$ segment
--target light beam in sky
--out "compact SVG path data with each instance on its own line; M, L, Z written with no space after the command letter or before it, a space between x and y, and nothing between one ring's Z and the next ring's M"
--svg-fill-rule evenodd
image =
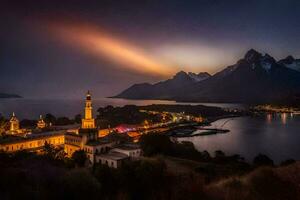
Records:
M144 51L133 46L123 41L121 41L97 29L87 27L83 27L64 25L54 25L51 29L55 34L62 38L64 42L77 46L83 50L93 54L94 56L99 57L99 55L104 56L115 63L117 63L119 67L124 67L124 68L142 73L149 73L164 76L169 76L175 72L176 72L176 69L171 67L164 63L158 62Z

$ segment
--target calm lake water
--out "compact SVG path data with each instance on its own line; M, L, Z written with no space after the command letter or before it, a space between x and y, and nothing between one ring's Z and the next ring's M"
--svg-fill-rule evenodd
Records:
M40 114L44 115L50 113L56 116L74 117L76 114L83 113L84 105L84 99L58 99L54 100L42 99L27 99L0 99L0 113L6 117L10 117L13 111L19 119L34 119L38 118ZM211 106L217 106L225 108L240 108L244 107L240 104L225 104L203 103L178 103L174 101L150 100L130 100L120 99L102 98L100 99L93 99L93 107L95 111L94 114L96 114L96 110L100 107L111 105L115 106L134 105L140 105L163 104L186 104L195 105L199 104Z
M228 129L231 131L226 134L222 134L203 136L198 136L186 138L180 138L179 141L189 141L193 143L197 149L201 151L206 150L212 153L217 150L221 150L228 154L239 154L246 158L246 160L251 161L259 153L263 153L271 157L277 163L283 160L291 158L300 160L300 115L282 114L265 114L267 115L256 117L243 117L228 119L222 119L212 123L211 127Z

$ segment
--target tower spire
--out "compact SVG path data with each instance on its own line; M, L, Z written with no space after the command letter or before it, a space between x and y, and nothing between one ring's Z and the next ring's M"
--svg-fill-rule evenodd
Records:
M85 115L83 120L82 118L82 128L86 129L89 128L95 128L95 121L93 117L92 110L92 103L90 91L88 89L87 95L86 93L85 109Z

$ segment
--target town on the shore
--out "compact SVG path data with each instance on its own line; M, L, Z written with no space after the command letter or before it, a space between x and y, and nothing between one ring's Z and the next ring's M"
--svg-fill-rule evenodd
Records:
M67 157L71 157L75 151L83 150L88 158L88 165L92 165L96 163L106 164L110 167L117 168L125 161L139 159L143 154L138 142L141 135L151 133L165 133L167 131L174 136L178 127L188 127L199 124L206 123L207 119L200 115L191 115L176 111L173 112L161 111L159 106L154 105L149 109L141 109L137 112L146 114L146 117L151 116L158 119L151 120L146 118L142 123L136 124L119 124L113 127L107 124L105 128L96 125L96 121L93 116L92 97L89 90L86 95L84 111L84 116L81 120L81 124L76 123L69 125L55 125L45 120L41 114L36 123L36 127L30 128L21 127L19 120L14 112L4 128L0 141L0 150L10 153L24 150L32 152L41 153L46 144L58 147L63 148ZM216 130L203 130L203 134L215 133ZM170 109L177 109L175 106ZM126 138L124 143L124 136Z

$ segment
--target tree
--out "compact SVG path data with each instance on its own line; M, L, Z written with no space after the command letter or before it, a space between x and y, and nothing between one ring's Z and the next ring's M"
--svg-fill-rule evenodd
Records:
M88 170L84 169L77 169L71 171L62 177L63 182L62 187L63 191L61 198L64 199L85 199L89 198L94 199L98 199L101 194L101 185L98 181Z
M80 167L83 167L84 166L86 161L87 161L87 157L86 153L82 150L78 150L73 153L71 158L76 165Z
M74 119L75 123L80 124L82 119L82 115L80 114L76 114L78 115L75 115Z
M55 124L56 122L56 117L53 115L49 113L45 115L45 121L47 124L52 123L50 124Z
M273 166L274 164L273 160L272 160L267 156L263 154L259 154L254 158L253 163L254 165L259 166L267 165L269 166Z
M59 125L67 125L72 124L72 122L69 118L65 117L60 117L56 119L56 123L54 124Z
M286 160L281 162L280 164L281 166L285 166L293 164L296 162L294 159L288 159Z
M163 154L169 152L172 148L172 143L169 138L168 136L160 134L147 134L141 136L140 141L141 147L144 153L144 155L149 156L157 154Z
M65 158L66 154L67 153L65 153L63 148L59 148L59 147L57 148L53 145L47 142L46 141L43 147L42 151L45 157L52 160L63 160Z
M34 120L24 119L20 121L20 126L25 128L34 127L36 126L37 122L36 120Z

